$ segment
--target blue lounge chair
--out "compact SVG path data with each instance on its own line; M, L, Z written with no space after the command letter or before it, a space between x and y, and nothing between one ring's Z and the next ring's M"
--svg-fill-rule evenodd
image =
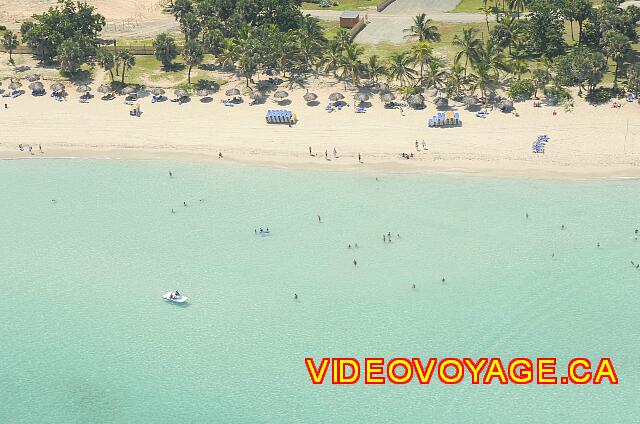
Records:
M359 107L356 109L356 113L364 113L366 112L366 108L362 107Z

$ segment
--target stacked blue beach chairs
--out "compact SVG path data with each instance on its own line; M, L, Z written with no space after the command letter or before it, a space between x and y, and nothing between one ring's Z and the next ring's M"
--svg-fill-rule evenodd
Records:
M281 123L288 124L295 123L295 115L291 111L283 110L268 110L266 116L266 123Z
M457 126L462 124L460 117L458 112L439 112L428 120L428 127L438 127Z
M537 137L536 141L533 143L532 148L533 153L544 153L545 148L545 144L549 141L549 137L546 135L542 135Z

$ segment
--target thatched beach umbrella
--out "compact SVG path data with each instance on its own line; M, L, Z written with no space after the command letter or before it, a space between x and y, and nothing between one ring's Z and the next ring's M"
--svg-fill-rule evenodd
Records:
M188 97L188 93L187 90L183 89L176 89L174 92L175 96L179 98Z
M425 97L421 94L415 94L413 95L412 95L407 98L407 102L411 107L415 109L424 107Z
M161 88L155 88L150 92L155 96L161 96L165 94L165 90Z
M110 86L105 84L101 84L97 90L100 93L107 94L105 93L110 93L112 90Z
M476 98L473 96L467 96L463 99L463 103L467 109L472 107L477 106L478 102Z
M281 90L274 92L274 97L280 101L288 97L289 95L289 93L285 91Z
M249 96L254 102L258 102L262 101L266 99L266 95L260 91L254 91L250 93Z
M331 102L336 102L341 100L345 98L344 97L342 94L343 93L331 93L329 96L329 100L333 101Z
M50 87L51 90L55 92L60 92L64 91L65 87L64 84L58 82L53 84Z
M33 82L28 86L31 91L34 92L38 92L43 90L44 88L44 86L42 82L36 81L37 82Z
M78 86L76 91L80 93L87 93L91 91L91 87L87 85L82 85Z
M304 100L308 103L316 100L318 97L315 93L307 92L303 97Z
M377 86L378 92L382 94L385 93L390 92L390 88L388 84L384 83L378 83Z
M137 93L137 91L134 87L128 86L121 90L121 93L128 96L133 94L136 93Z
M395 101L395 95L392 93L388 92L381 95L381 100L385 103L391 103L394 99Z
M236 96L240 95L240 90L236 88L233 88L226 90L225 95L228 96Z
M32 74L30 75L29 75L25 78L30 82L35 82L40 80L40 75L36 74Z
M210 93L208 89L200 89L195 93L200 97L205 97L209 96Z
M443 97L440 97L436 98L434 103L438 109L444 109L448 107L448 99Z
M498 105L499 109L503 112L509 112L513 110L514 109L514 105L512 101L510 100L504 99L506 100L502 100Z
M361 92L357 92L354 96L354 100L361 102L365 102L365 101L369 100L369 95L365 93Z
M19 89L22 85L23 84L17 81L13 81L15 82L11 82L9 86L8 85L9 89L14 91Z

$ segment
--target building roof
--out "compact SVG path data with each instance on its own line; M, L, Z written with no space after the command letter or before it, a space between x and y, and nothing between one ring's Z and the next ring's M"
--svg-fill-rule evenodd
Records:
M340 17L342 18L351 19L357 19L359 16L359 12L355 11L343 11Z

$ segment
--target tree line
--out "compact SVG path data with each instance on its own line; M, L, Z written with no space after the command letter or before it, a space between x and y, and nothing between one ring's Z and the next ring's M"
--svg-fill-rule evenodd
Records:
M452 43L457 52L451 61L438 54L433 45L442 40L438 27L424 14L415 17L411 26L405 29L406 38L412 41L408 49L395 52L385 59L375 55L364 56L364 47L354 42L346 30L340 29L334 37L328 40L318 19L302 14L299 0L173 0L164 9L175 17L185 41L181 47L171 34L161 34L153 40L155 55L165 69L171 69L174 60L181 55L187 69L187 79L190 84L192 68L201 64L206 54L211 54L220 66L234 72L250 86L257 74L269 71L278 73L292 84L303 81L311 74L329 74L355 87L384 80L397 85L401 94L412 95L431 89L454 98L476 95L492 97L498 87L504 87L513 99L535 97L540 90L559 98L568 98L567 87L578 87L592 97L609 70L609 61L614 61L613 86L617 91L620 78L626 79L626 88L637 93L640 88L640 66L630 45L638 40L637 26L640 21L640 8L632 6L622 10L620 0L606 0L597 8L591 0L484 0L487 36L472 25L454 36ZM124 81L126 71L135 65L135 56L125 49L115 54L100 47L99 35L105 19L86 3L60 0L58 5L24 23L21 29L22 40L31 47L36 57L45 62L57 62L62 69L74 73L84 63L95 63ZM564 23L569 22L568 34Z

